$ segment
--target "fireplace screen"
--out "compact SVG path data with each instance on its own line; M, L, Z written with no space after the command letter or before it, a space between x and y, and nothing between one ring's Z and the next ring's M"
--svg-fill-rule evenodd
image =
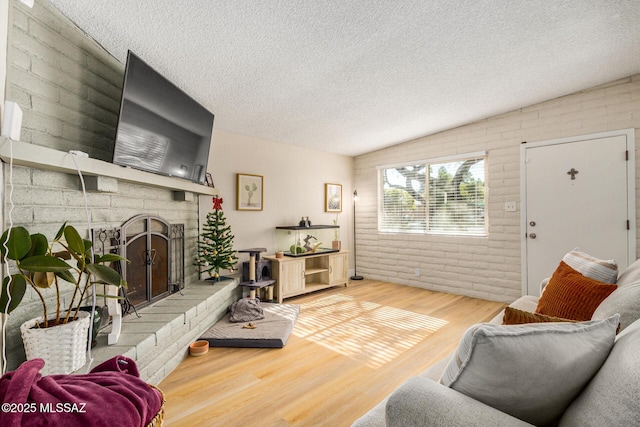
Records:
M175 291L182 289L184 285L184 224L170 224L165 220L159 217L146 215L140 215L130 219L121 226L113 229L96 229L92 230L95 250L99 253L109 252L118 254L128 259L129 263L122 262L117 266L123 277L127 282L127 288L123 293L125 297L123 312L127 312L130 307L138 308L160 299Z

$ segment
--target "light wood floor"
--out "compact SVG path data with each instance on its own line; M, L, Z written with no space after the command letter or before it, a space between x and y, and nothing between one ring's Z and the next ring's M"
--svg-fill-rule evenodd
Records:
M473 323L490 320L505 304L374 281L353 282L347 287L338 287L299 297L288 299L284 303L301 304L301 314L284 349L255 349L211 348L206 356L188 358L159 385L167 399L164 426L348 426L392 391L406 379L416 375L454 350L462 333Z

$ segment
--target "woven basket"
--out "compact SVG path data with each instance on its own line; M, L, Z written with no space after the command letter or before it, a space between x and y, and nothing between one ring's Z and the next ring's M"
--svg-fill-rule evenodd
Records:
M22 324L20 329L27 359L42 358L45 362L44 368L40 371L42 375L57 374L69 374L81 368L86 362L86 351L90 318L90 313L80 311L78 315L78 319L69 323L47 328L41 328L33 327L43 321L43 317L32 319ZM56 316L48 316L51 321Z
M145 427L162 427L163 423L165 408L165 404L166 402L164 394L160 389L150 384L150 386L159 392L161 396L161 406L160 408L154 417Z

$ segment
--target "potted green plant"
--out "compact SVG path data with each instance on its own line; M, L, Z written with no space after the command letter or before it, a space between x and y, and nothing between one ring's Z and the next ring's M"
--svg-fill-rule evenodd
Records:
M92 242L82 238L74 227L64 222L50 245L45 235L38 233L31 235L25 227L14 227L6 230L0 238L0 254L3 259L12 260L15 264L15 271L4 279L0 299L0 312L10 314L21 302L28 286L32 288L42 304L42 316L23 323L20 329L28 359L39 357L45 359L45 367L42 373L70 373L81 367L86 361L85 353L90 317L90 313L80 310L80 302L84 300L93 283L102 283L117 286L127 286L120 274L107 264L126 260L118 255L110 254L97 255L92 253ZM55 309L53 313L48 313L44 290L49 288L55 289ZM72 284L73 292L70 300L65 304L63 298L64 291L61 280ZM69 349L55 349L65 344L69 345ZM54 251L58 244L63 249Z

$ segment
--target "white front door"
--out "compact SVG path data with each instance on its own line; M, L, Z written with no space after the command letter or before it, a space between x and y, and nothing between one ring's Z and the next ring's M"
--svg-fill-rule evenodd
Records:
M541 280L551 276L564 254L575 248L599 258L616 260L621 270L635 260L634 143L633 130L615 132L527 144L522 145L523 209L522 220L523 242L523 294L538 295Z

